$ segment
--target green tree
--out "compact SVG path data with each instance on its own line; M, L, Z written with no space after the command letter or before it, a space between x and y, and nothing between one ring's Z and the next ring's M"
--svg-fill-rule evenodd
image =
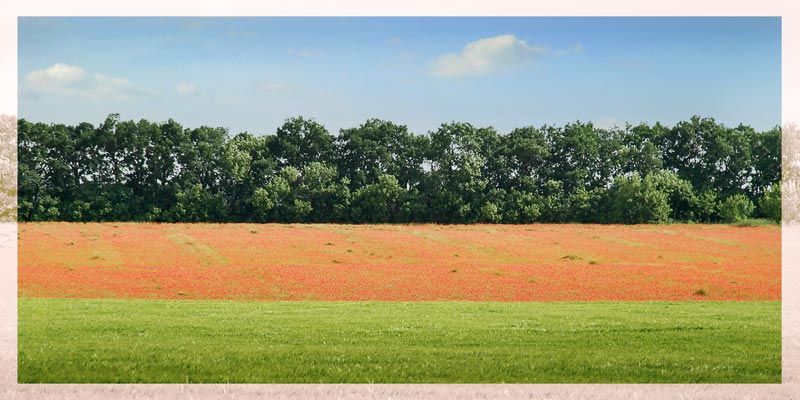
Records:
M668 222L671 211L667 194L659 189L656 180L653 175L649 175L643 179L635 172L630 177L618 176L609 190L610 199L611 203L607 222L632 224L651 223L663 223Z
M646 175L646 179L653 185L655 189L665 194L670 208L669 219L675 221L697 221L705 215L705 211L701 209L697 209L698 203L691 183L686 180L679 178L676 173L668 171L654 171Z
M406 200L406 192L400 185L397 179L393 175L381 174L375 183L369 184L358 190L353 194L352 205L352 221L359 223L394 223L401 222L402 216L402 210Z
M741 196L758 202L758 215L779 220L781 128L759 133L744 124L729 129L710 118L694 117L668 128L658 124L605 129L578 122L560 128L551 126L518 128L503 136L490 127L480 128L461 122L448 122L426 135L417 136L389 121L370 119L356 128L342 129L336 140L316 121L299 117L287 119L274 136L254 136L246 132L230 137L226 128L185 128L176 122L122 121L117 114L110 114L98 127L86 122L75 125L32 123L20 118L18 125L18 218L22 221L60 220L73 221L136 221L437 222L445 223L616 222L716 221L751 214Z
M507 183L501 186L506 189L514 189L526 191L535 191L545 178L552 175L552 171L547 169L547 163L550 157L550 150L544 134L541 130L532 127L516 128L505 138L506 144L504 158L508 159L509 170L506 174Z
M781 222L782 215L781 182L779 181L770 185L759 202L758 206L760 214L765 217L778 223Z
M641 176L645 176L650 173L662 170L664 164L661 152L658 145L666 131L665 127L658 123L651 127L643 123L636 126L627 125L625 131L621 136L620 173L630 173L637 172Z
M266 185L261 190L257 189L253 199L255 209L261 220L260 222L306 222L307 215L311 212L311 204L297 197L298 193L297 188L301 182L301 174L296 168L287 166L282 168L279 173L272 177Z
M732 129L716 123L713 118L702 118L695 116L689 121L681 121L661 137L660 146L664 159L664 169L677 173L680 178L688 180L697 191L713 190L723 197L741 192L743 188L751 184L753 164L750 145L753 129L742 125Z
M759 133L753 130L749 130L752 156L753 162L753 174L750 194L755 198L766 194L770 186L780 182L782 170L781 171L782 155L781 147L782 145L782 130L780 126L777 126L768 131Z
M363 124L356 128L342 129L336 140L336 164L341 176L349 179L351 184L350 189L355 190L376 182L383 175L391 175L395 177L402 188L407 189L415 187L420 181L424 173L422 166L427 149L425 138L416 137L408 132L406 126L395 124L391 122L377 119L369 119Z
M562 182L564 191L569 195L579 188L591 189L608 186L615 174L621 152L621 144L614 130L597 129L590 123L583 123L579 121L572 124L566 124L563 129L549 128L545 130L550 150L549 169L551 171L549 179Z
M454 122L440 125L437 130L430 133L430 147L429 158L431 165L428 183L425 188L428 192L431 199L436 222L470 223L477 220L485 191L488 187L489 181L482 173L487 161L482 149L483 143L482 138L491 135L492 128L476 128L470 124Z
M189 186L188 188L179 190L176 196L177 200L175 204L169 212L171 220L175 222L220 222L225 221L227 217L226 212L227 208L223 198L220 194L214 194L204 189L200 183Z
M563 182L555 180L547 180L541 189L541 191L537 197L538 203L537 207L541 215L540 220L543 222L557 223L570 221L568 195L564 188Z
M310 204L311 208L308 217L312 222L344 222L348 220L350 200L349 182L345 179L340 179L336 167L325 162L311 162L302 174L301 185L297 186L298 198Z
M518 223L527 224L537 221L541 214L539 198L533 193L521 190L512 189L508 196L508 200L503 210L503 221L510 223Z
M739 222L750 217L755 207L752 201L745 194L734 194L723 201L719 207L719 213L723 222L730 223L734 223Z
M302 171L312 162L332 162L334 153L334 138L323 126L312 119L307 119L299 116L286 120L282 126L277 129L275 137L270 143L272 152L277 158L279 168L290 166Z

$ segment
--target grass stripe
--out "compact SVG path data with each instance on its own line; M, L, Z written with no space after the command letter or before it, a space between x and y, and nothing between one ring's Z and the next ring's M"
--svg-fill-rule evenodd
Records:
M392 383L585 382L633 383L656 382L694 383L701 382L779 383L781 379L781 302L588 302L584 303L376 302L256 302L46 299L19 298L19 383L317 383L345 383L388 382Z

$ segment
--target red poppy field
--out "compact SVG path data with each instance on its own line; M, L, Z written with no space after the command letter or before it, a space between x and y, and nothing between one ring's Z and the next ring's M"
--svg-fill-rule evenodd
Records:
M780 226L736 227L725 225L451 225L312 225L244 224L24 223L19 225L19 296L31 298L84 298L244 300L447 301L579 301L712 300L767 301L781 300Z

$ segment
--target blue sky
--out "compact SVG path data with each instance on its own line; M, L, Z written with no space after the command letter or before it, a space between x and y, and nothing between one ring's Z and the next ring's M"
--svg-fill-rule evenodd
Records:
M472 18L409 17L365 18L20 18L18 25L19 116L31 121L100 124L110 112L120 113L122 119L146 119L159 122L172 118L188 127L207 125L228 127L233 133L273 134L286 118L298 115L314 118L335 134L341 128L355 127L372 117L390 120L421 134L452 120L494 127L503 133L522 126L592 121L601 126L660 122L670 125L695 115L709 116L729 126L744 123L762 131L780 124L781 18L554 18L550 17Z

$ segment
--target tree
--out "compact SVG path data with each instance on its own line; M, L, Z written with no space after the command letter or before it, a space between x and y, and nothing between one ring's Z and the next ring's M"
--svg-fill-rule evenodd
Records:
M595 128L591 123L583 123L579 122L568 124L562 129L550 128L545 131L550 149L549 170L551 171L550 180L562 182L564 191L569 195L579 188L591 189L607 186L614 175L614 166L620 154L619 142L614 136L614 132Z
M298 198L297 188L301 180L300 172L293 167L282 167L279 173L272 177L264 188L257 188L252 199L255 210L261 222L305 222L307 216L311 211L311 204Z
M650 173L662 170L664 164L658 144L666 132L666 128L659 123L651 127L643 123L636 126L627 125L625 131L621 136L620 173L630 173L637 172L641 176L645 176Z
M185 128L176 122L124 121L112 113L99 125L82 122L76 125L31 123L21 118L18 123L18 165L17 186L0 194L0 208L15 190L18 197L18 216L21 221L63 220L68 221L124 221L390 222L491 223L575 222L645 222L734 220L753 213L741 196L758 205L757 216L780 219L780 174L791 175L791 164L782 172L780 162L781 128L759 133L744 124L730 129L709 118L694 117L668 128L659 124L606 129L579 122L562 126L522 127L502 136L491 127L478 127L462 122L445 123L427 135L411 135L405 126L373 118L357 127L343 129L335 140L317 121L300 117L287 119L273 136L255 136L245 132L231 137L225 127Z
M348 211L350 200L349 182L345 179L339 179L338 172L335 166L322 162L311 162L302 174L300 184L296 189L299 199L310 204L311 208L307 218L314 222L345 222L348 218Z
M748 130L750 137L751 149L753 164L752 188L749 193L755 198L766 194L770 186L780 182L781 178L782 153L781 149L782 143L782 132L781 127L777 126L768 131L759 133L753 130Z
M400 185L397 179L393 175L381 174L375 183L368 184L354 193L351 206L352 214L352 221L359 223L395 223L401 221L402 208L405 203L406 192Z
M780 224L782 218L781 183L777 182L770 185L759 202L758 208L761 215Z
M695 194L694 200L691 204L692 213L694 217L693 221L698 222L715 222L719 220L718 196L712 189L707 189Z
M169 212L172 222L221 222L226 220L226 212L227 208L221 195L211 193L203 188L202 184L193 184L187 188L179 190L176 196L177 200L175 204Z
M286 120L282 126L278 128L274 140L270 142L272 153L277 157L279 168L290 166L302 171L312 162L331 162L333 158L334 144L334 139L323 126L312 119L307 119L300 116Z
M755 207L750 199L745 194L735 194L725 199L719 206L720 211L719 212L723 222L730 223L734 223L739 222L750 217Z
M492 128L483 128L477 129L470 124L453 122L441 125L437 130L430 133L430 151L431 169L428 183L425 188L431 197L437 222L471 223L477 219L481 203L483 191L487 189L489 182L482 172L487 161L482 151L483 142L481 139L491 135Z
M537 221L541 214L539 198L533 193L522 190L512 189L507 197L508 199L503 210L503 222L527 224Z
M739 192L751 185L753 164L751 153L750 139L753 135L752 129L742 125L732 129L716 123L713 118L702 118L695 116L689 121L681 121L661 137L660 146L664 159L664 167L669 171L676 172L678 176L689 181L696 191L713 190L721 196L726 197Z
M667 200L670 207L669 219L675 221L696 221L705 214L705 210L698 209L698 203L692 186L687 180L679 178L674 172L666 171L654 171L646 175L646 179L653 185L654 189L663 193L667 196Z
M569 212L568 199L569 195L564 189L563 182L555 180L548 180L543 186L537 198L538 202L537 207L540 212L542 222L568 222L570 219Z
M506 182L500 186L507 190L514 188L532 192L547 177L553 174L547 168L547 162L550 157L550 151L544 133L540 130L533 127L516 128L505 137L505 153L502 157L508 160L508 170L505 174Z
M405 189L410 189L416 186L421 180L423 173L422 166L427 148L427 139L410 134L405 126L377 119L370 119L357 128L342 129L336 140L336 164L341 176L350 179L350 190L355 190L376 182L381 175L390 175L395 177L401 187Z
M671 211L667 194L658 188L657 179L653 175L649 175L643 179L635 173L629 177L618 176L610 189L610 197L611 201L608 222L632 224L651 223L663 223L668 222Z
M256 188L253 184L253 177L251 171L253 160L253 149L258 146L258 140L248 133L241 133L230 139L224 144L220 158L220 188L232 210L232 218L239 221L252 220L254 211L250 206Z

